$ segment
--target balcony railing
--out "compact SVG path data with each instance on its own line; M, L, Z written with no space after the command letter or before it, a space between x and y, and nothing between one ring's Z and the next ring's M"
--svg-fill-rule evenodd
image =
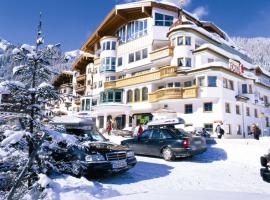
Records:
M80 76L76 77L77 82L80 82L85 81L86 77L86 75L84 74L82 75L78 75Z
M149 102L155 102L166 99L179 99L196 98L198 95L198 88L196 87L190 87L186 88L165 88L157 90L149 94Z
M80 85L76 86L76 92L79 93L83 93L84 92L86 87L83 85Z
M141 83L153 81L161 79L167 77L172 77L177 75L176 71L177 67L175 66L168 66L155 71L153 71L143 74L125 78L113 81L107 82L105 82L104 87L107 88L118 88Z
M150 60L152 61L168 57L173 55L173 47L167 46L153 51L151 52L150 53Z

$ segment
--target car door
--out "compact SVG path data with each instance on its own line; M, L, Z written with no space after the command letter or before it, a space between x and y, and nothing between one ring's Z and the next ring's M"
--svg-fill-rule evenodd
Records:
M150 138L148 142L148 146L147 148L149 149L147 149L149 153L149 155L158 156L160 156L160 150L164 143L164 141L162 137L161 132L163 130L159 129L153 129L153 131Z
M134 141L133 148L133 149L136 154L149 155L149 152L147 147L148 147L149 140L152 133L152 130L148 129L150 130L146 130L142 133L141 137L140 135L135 143Z

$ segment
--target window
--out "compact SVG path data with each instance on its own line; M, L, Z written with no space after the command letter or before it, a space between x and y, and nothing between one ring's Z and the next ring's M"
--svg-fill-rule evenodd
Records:
M129 63L135 62L134 61L134 53L130 53L129 56Z
M179 82L175 82L175 87L181 87L181 83Z
M136 102L140 101L140 90L139 89L135 89L134 94L134 101Z
M145 35L147 34L147 19L143 19L145 20L139 20L133 21L128 23L127 28L127 40L130 41Z
M217 86L216 81L217 83L217 77L215 76L208 76L208 87L216 87Z
M119 39L119 43L121 44L126 42L126 25L125 25L121 27L117 30L116 36L117 35Z
M117 66L119 66L117 67L122 66L122 57L119 57L117 61Z
M209 132L209 133L213 133L213 124L204 124L204 126L205 130Z
M252 89L252 85L249 85L249 94L252 94L253 93Z
M237 125L237 135L241 135L242 134L241 125Z
M208 63L210 63L214 62L214 59L210 58L208 58Z
M184 87L191 87L192 85L192 81L188 81L184 82Z
M161 139L162 135L161 137L161 131L157 129L154 129L152 133L151 139Z
M258 117L258 113L257 109L254 109L254 115L257 119Z
M97 104L97 99L92 99L92 106L98 105Z
M225 78L223 78L223 86L224 88L228 88L228 80Z
M231 135L232 131L231 133L231 125L229 124L225 125L227 126L227 132L228 130L227 134Z
M270 127L269 122L269 117L265 117L266 123L266 127Z
M89 111L90 109L90 99L86 99L86 109L84 110Z
M264 96L263 98L265 106L266 105L268 104L268 96Z
M104 116L98 116L98 120L99 122L98 125L99 123L99 128L104 128Z
M176 38L173 38L171 42L171 46L174 47L175 47L175 44Z
M240 106L238 105L236 105L236 114L239 115L240 115Z
M178 58L178 66L184 66L184 58Z
M84 111L85 105L85 99L83 99L81 103L81 110Z
M90 85L91 83L90 79L89 81L88 79L87 85Z
M137 51L136 53L135 51L135 59L136 61L141 60L141 51Z
M173 87L173 82L169 83L168 82L168 87Z
M191 58L185 58L185 62L186 60L185 65L187 67L191 67Z
M116 48L116 42L114 41L112 41L112 50L115 50Z
M248 93L247 88L247 84L242 84L242 92L243 94L247 94Z
M229 89L234 90L234 82L231 80L229 80Z
M198 77L198 82L199 86L203 87L204 85L205 87L205 78L203 75L202 77Z
M114 98L113 100L113 91L109 91L108 94L108 102L113 102Z
M148 57L148 49L146 48L142 50L142 59L144 59Z
M191 37L187 36L185 38L185 45L191 45Z
M110 50L110 45L111 43L110 42L106 42L106 50Z
M115 95L115 102L122 102L122 92L117 92L116 90Z
M178 38L177 36L177 45L183 45L184 41L183 39L185 38L183 36L179 36Z
M100 72L107 71L115 71L116 59L115 57L105 57L107 58L103 58L101 62Z
M106 48L106 42L104 42L102 46L102 50L105 50Z
M132 90L128 90L127 95L127 103L129 103L133 101L133 94Z
M206 102L208 103L204 103L204 112L212 112L213 110L213 106L212 102Z
M191 104L186 104L185 107L185 114L189 114L193 113L193 105Z
M165 129L160 129L162 139L168 139L173 138L170 131Z
M250 116L250 108L248 107L246 107L246 116Z
M142 90L142 101L147 101L148 99L148 88L146 87L145 86Z
M158 26L171 26L173 23L173 16L166 15L159 13L155 13L155 25Z
M98 87L101 88L102 86L102 81L99 81Z
M231 113L230 106L230 104L229 103L225 103L225 112L227 113Z
M144 131L142 135L139 137L142 139L149 139L151 135L153 130L148 130Z

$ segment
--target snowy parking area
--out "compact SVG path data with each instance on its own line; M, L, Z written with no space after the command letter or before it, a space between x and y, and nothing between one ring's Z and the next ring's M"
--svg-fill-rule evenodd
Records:
M244 140L240 139L217 140L217 143L209 146L207 152L189 159L183 159L171 162L167 162L160 158L156 158L137 156L138 163L134 168L123 174L94 181L89 181L84 178L78 179L68 176L63 176L52 180L48 189L49 194L48 199L108 199L171 199L217 199L221 200L230 199L238 199L242 198L246 199L263 200L270 199L270 184L263 181L260 176L260 156L264 154L270 147L270 138L264 138L259 141L248 139ZM118 143L123 139L120 137L110 136L111 141Z

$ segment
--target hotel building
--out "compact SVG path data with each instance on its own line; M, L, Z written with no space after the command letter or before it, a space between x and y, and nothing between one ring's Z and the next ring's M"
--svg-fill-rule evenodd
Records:
M134 127L140 122L152 120L152 113L163 108L177 112L177 115L185 120L184 129L193 129L197 127L204 127L212 133L215 129L216 125L222 122L225 130L225 137L248 137L247 133L253 123L257 124L264 134L269 134L269 124L270 110L269 106L270 90L270 73L258 66L253 65L251 59L240 49L233 44L227 34L214 24L207 21L201 21L189 13L175 6L151 1L143 1L117 5L112 9L80 49L93 55L88 57L82 56L74 63L73 70L77 72L75 87L76 94L80 95L80 113L89 113L97 118L97 126L102 129L106 128L106 122L109 116L116 122L115 128Z

